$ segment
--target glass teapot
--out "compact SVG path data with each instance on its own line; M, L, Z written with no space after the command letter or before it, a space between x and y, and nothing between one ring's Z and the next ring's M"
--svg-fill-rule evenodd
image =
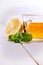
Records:
M39 14L23 14L22 16L24 27L24 31L28 33L32 34L33 40L36 41L43 41L43 15Z

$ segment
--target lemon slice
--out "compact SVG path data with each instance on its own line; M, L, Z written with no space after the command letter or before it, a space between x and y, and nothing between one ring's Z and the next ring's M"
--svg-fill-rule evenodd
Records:
M9 23L7 24L6 29L6 34L9 35L14 34L21 30L21 27L22 25L19 19L15 18L17 19L11 19Z

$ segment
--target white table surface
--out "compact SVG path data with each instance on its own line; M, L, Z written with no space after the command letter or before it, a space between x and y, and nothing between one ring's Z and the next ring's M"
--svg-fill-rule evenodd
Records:
M8 42L5 34L5 26L4 25L0 25L0 64L3 65L29 65L27 64L32 65L37 65L35 63L31 58L26 52L20 44L15 44L17 43L14 44L10 42ZM39 42L33 42L30 44L23 44L25 47L32 55L39 63L41 65L43 65L43 42L37 43Z

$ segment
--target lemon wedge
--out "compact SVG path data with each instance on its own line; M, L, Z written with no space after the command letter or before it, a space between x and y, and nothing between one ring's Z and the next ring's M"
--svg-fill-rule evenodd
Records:
M6 29L6 34L9 35L14 34L20 31L22 31L22 25L21 21L17 18L15 19L11 19L9 23L7 24Z

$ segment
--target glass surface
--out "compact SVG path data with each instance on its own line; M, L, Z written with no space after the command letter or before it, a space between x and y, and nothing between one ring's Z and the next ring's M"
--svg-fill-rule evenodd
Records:
M26 32L32 34L33 39L37 39L38 41L38 39L42 40L43 38L43 15L28 15L30 14L26 15L28 14L23 14L23 21L26 22L25 28Z

